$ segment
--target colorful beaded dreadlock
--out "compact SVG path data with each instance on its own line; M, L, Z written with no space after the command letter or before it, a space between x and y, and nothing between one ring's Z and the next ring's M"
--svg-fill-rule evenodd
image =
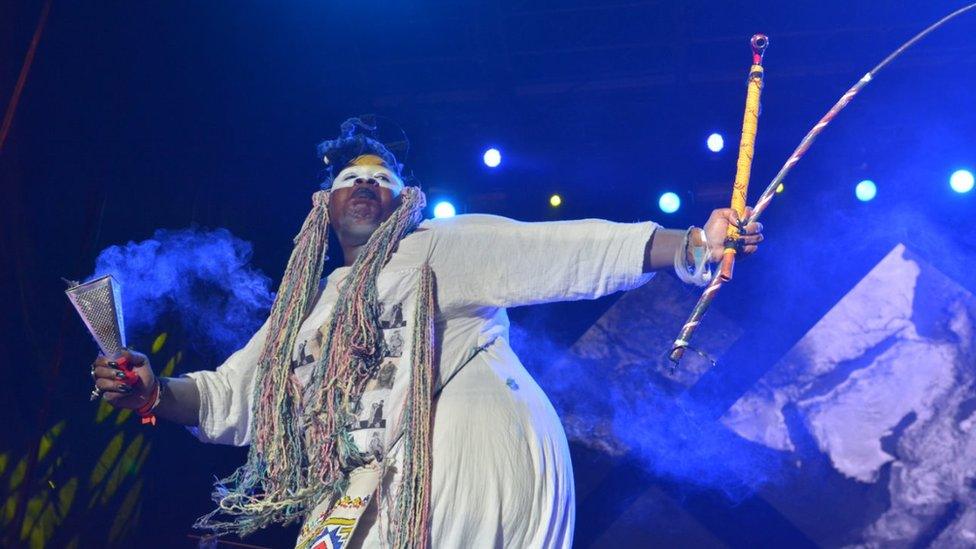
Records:
M329 190L318 191L313 197L313 207L298 235L268 322L268 333L257 369L248 460L229 477L217 482L214 497L219 507L198 520L195 526L217 532L245 535L273 523L287 524L301 519L321 501L334 502L348 485L348 471L363 464L348 428L348 405L362 394L368 381L376 375L384 353L376 277L392 256L400 240L418 226L427 200L418 187L408 187L401 194L401 205L374 232L343 281L327 330L321 356L304 391L291 371L290 360L299 328L315 303L327 248ZM434 370L434 297L432 272L426 263L421 270L412 344L410 382L400 424L404 426L402 480L391 503L389 541L394 547L416 547L429 543L432 396ZM331 165L330 179L352 158L364 153L376 154L400 172L390 152L381 144L356 132L357 127L347 120L339 139L321 144Z

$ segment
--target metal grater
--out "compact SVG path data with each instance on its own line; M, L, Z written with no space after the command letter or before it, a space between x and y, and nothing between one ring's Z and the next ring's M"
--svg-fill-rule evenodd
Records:
M110 274L82 284L74 283L65 293L75 308L103 354L108 357L116 357L126 346L126 342L121 301L120 285Z

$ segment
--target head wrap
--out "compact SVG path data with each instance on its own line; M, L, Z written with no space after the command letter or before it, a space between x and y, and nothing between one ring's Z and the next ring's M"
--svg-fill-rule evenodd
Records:
M318 154L326 166L326 176L321 185L323 189L331 189L332 182L339 172L359 157L366 155L373 155L380 158L385 166L403 180L403 166L388 147L375 138L378 129L377 125L363 120L375 117L348 118L340 127L340 134L336 139L323 141L317 147ZM409 145L405 140L398 143L404 150L404 154Z
M403 189L401 204L373 233L340 285L338 298L328 323L320 361L314 365L310 382L303 389L292 374L290 363L299 328L313 307L318 291L327 244L329 190L314 193L313 207L295 240L295 245L270 314L266 339L257 367L250 429L251 441L247 462L230 476L217 482L213 496L219 507L198 520L195 526L219 533L247 534L273 523L287 524L303 519L320 501L334 503L349 484L348 471L361 464L346 421L349 404L358 399L380 366L385 345L379 320L380 306L375 279L392 256L400 240L414 230L420 222L427 199L417 186ZM429 545L432 413L434 366L434 309L433 274L428 264L423 264L418 285L409 372L409 385L400 425L404 425L401 481L387 507L391 521L387 542L393 547L416 547ZM402 172L391 152L377 140L355 132L361 121L352 118L342 125L341 137L318 146L331 168L327 182L352 160L364 154L374 154Z

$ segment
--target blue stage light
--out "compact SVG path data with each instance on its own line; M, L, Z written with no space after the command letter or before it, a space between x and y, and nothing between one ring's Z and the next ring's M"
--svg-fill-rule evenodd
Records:
M434 208L434 214L435 218L447 218L455 216L456 212L454 205L447 201L441 201L436 204Z
M865 202L869 201L875 198L877 191L876 184L870 180L863 180L856 185L855 190L855 194L858 200Z
M713 133L708 136L706 143L709 150L716 153L721 151L724 147L724 139L722 135L718 133Z
M963 168L952 173L950 177L950 185L953 190L958 193L965 193L971 191L974 187L974 174L970 171Z
M675 212L680 208L681 202L680 197L676 194L672 192L666 192L659 197L659 206L662 211L669 214Z
M491 149L486 150L483 156L483 160L486 166L494 168L500 165L501 161L501 154L499 150L494 148L489 148Z

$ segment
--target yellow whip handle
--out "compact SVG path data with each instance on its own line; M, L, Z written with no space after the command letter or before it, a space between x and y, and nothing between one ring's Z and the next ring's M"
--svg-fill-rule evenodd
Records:
M768 39L762 35L757 35L752 38L754 61L750 69L744 115L731 202L731 207L738 215L740 219L745 219L745 209L747 205L747 195L758 125L760 110L760 97L763 85L762 51L768 43ZM730 224L727 231L724 254L718 275L725 281L731 280L737 247L736 246L740 233L739 228Z

